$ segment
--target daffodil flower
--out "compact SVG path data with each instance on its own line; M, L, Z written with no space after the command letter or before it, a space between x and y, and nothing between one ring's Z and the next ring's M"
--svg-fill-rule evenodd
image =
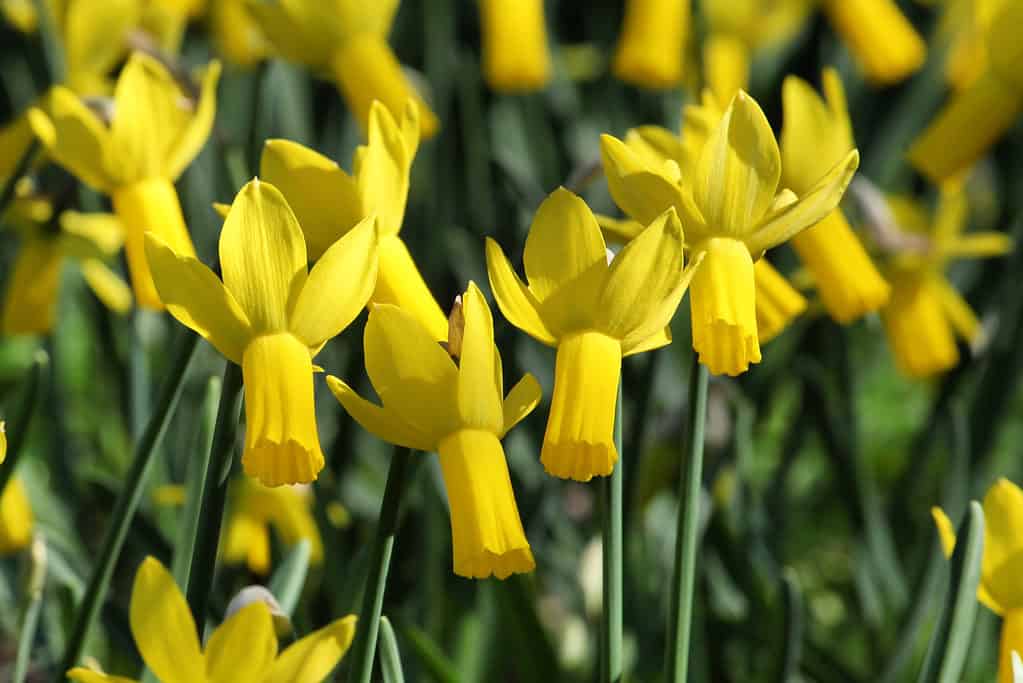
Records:
M34 517L25 486L20 478L13 476L0 495L0 555L15 553L29 546L31 542L34 523Z
M219 0L212 3L209 9L209 26L214 41L220 53L231 62L246 67L253 66L271 54L271 46L259 25L248 9L246 0Z
M139 24L141 28L155 38L159 49L164 53L174 55L179 53L188 23L205 12L207 0L141 0L141 13Z
M1014 0L944 0L945 8L939 23L938 31L939 39L947 45L946 68L946 78L950 85L958 91L967 88L985 72L989 64L987 38L995 21L1003 9Z
M251 572L264 575L270 570L270 527L274 528L286 546L290 546L307 539L310 545L310 562L314 565L321 564L323 557L323 547L321 537L311 510L312 496L307 487L295 486L266 487L247 477L234 482L226 524L223 550L224 558L229 564L245 563Z
M978 600L1002 618L1002 625L998 675L998 683L1013 683L1012 651L1023 651L1023 587L1019 580L1023 559L1023 492L1013 483L1002 477L989 489L983 501L984 521L984 537L980 584L977 591ZM950 558L954 550L956 541L955 529L948 517L939 507L933 507L931 511L938 530L945 555Z
M679 84L682 78L683 54L689 31L690 17L690 0L627 0L621 35L616 48L612 66L615 76L624 81L644 88L657 89L671 88Z
M367 217L376 215L380 232L378 281L371 302L396 304L419 318L439 342L447 337L447 319L429 290L399 234L403 223L409 186L409 173L419 142L418 110L412 101L407 103L399 123L382 103L375 102L370 112L367 144L358 148L354 156L353 172L350 176L335 162L300 144L278 139L267 141L263 151L260 171L263 178L280 189L293 209L305 234L311 258L317 259L326 248Z
M926 56L926 44L899 8L896 0L823 0L823 8L834 28L859 64L868 80L879 85L889 85L897 83L918 70L924 63Z
M499 440L538 404L541 389L533 376L526 374L505 397L500 354L494 344L492 315L480 290L471 282L461 301L464 324L457 363L416 318L394 305L373 304L365 331L364 342L367 373L382 403L381 407L362 398L343 381L330 375L327 379L330 388L344 408L362 427L385 441L413 449L438 452L450 508L454 572L463 577L482 578L494 575L502 579L513 573L530 572L536 565L520 520L503 448Z
M683 270L683 231L673 209L658 216L620 251L609 266L603 235L591 211L581 198L562 188L551 194L539 207L526 240L523 258L528 284L523 283L496 242L488 238L486 250L490 283L500 310L511 323L544 344L557 347L554 390L540 458L547 472L555 476L583 481L611 474L618 455L613 440L613 424L623 357L667 345L671 340L668 326L696 269L696 262Z
M169 71L157 61L138 52L131 57L117 81L109 127L95 111L65 87L57 86L51 92L47 107L29 111L31 126L54 160L96 190L110 195L116 213L125 227L125 247L134 290L140 306L162 309L145 257L144 234L150 230L180 253L194 257L195 253L173 183L202 148L210 132L215 112L215 91L220 69L215 61L205 70L199 99L194 110Z
M245 472L268 486L314 481L324 462L315 420L312 358L326 342L346 327L366 304L376 280L376 229L373 218L366 219L326 250L310 272L307 267L306 247L300 226L282 194L270 184L256 179L245 185L234 200L223 225L219 243L223 282L192 255L180 253L154 233L146 234L146 250L157 289L170 314L205 338L226 358L242 367L245 393L246 431L242 462Z
M543 0L481 0L480 13L482 40L482 65L484 77L489 86L496 90L510 92L527 92L543 89L551 78L551 62L548 49Z
M818 222L836 207L858 165L858 151L852 150L800 197L787 190L778 192L782 164L777 143L761 108L745 93L740 90L699 151L691 178L683 178L679 166L671 161L659 167L652 166L620 140L606 135L601 138L604 164L612 197L629 215L641 221L650 220L667 205L675 208L685 225L691 253L705 256L693 279L691 297L693 344L701 360L712 373L736 375L748 370L749 364L761 361L756 318L754 263L766 251Z
M787 77L783 84L784 125L780 142L782 161L782 184L800 196L809 191L820 178L855 147L844 91L838 72L829 68L823 71L823 88L827 101L823 100L808 83L794 76ZM836 208L819 223L793 237L792 244L811 274L825 308L836 321L847 323L878 309L888 300L889 288L840 210Z
M147 557L137 571L132 591L129 614L131 631L142 659L161 683L320 683L334 668L347 651L355 634L356 617L352 615L339 619L299 640L280 652L269 607L262 601L253 602L240 609L214 630L203 648L189 606L170 573L155 558ZM67 672L68 677L79 683L133 683L128 679L77 667Z
M896 255L890 266L891 298L880 314L899 369L910 377L925 378L953 368L960 361L955 339L957 334L968 342L975 341L980 332L980 323L969 305L946 278L944 272L952 259L990 257L1005 254L1012 249L1011 240L1004 234L994 232L962 234L969 213L966 198L960 189L943 192L932 223L925 209L910 200L898 197L890 198L889 205L900 228L908 234L921 238L920 248Z
M400 112L410 98L416 103L421 134L427 139L436 133L439 124L435 115L409 82L386 40L399 0L380 0L370 3L359 0L277 0L270 2L249 2L249 8L256 18L263 32L279 54L289 60L327 72L331 75L364 131L368 128L371 105L377 99L393 112Z

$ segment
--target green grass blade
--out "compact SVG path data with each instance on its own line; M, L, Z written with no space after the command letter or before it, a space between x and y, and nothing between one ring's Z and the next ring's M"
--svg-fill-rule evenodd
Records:
M382 675L384 683L404 683L404 678L399 649L395 632L387 616L382 616L380 622L380 637L381 641L380 656Z
M310 564L311 545L308 539L303 539L292 548L272 576L269 586L270 591L276 599L283 613L290 618L293 614L299 600L308 572Z

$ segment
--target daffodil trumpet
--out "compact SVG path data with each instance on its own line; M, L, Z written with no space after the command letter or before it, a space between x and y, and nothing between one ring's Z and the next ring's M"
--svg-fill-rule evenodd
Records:
M926 57L926 44L899 8L896 0L824 0L823 8L836 31L845 43L860 66L868 80L879 85L891 85L899 82L918 70L923 64Z
M682 79L683 54L689 31L690 15L690 0L627 0L622 32L617 45L612 65L613 73L623 81L649 89L664 89L676 86Z
M807 300L764 257L763 258L754 263L754 275L756 295L756 313L758 336L760 343L767 343L785 329L795 317L803 313L807 307Z
M551 61L548 49L543 0L481 0L480 5L480 15L482 38L482 65L484 77L489 86L495 90L509 92L527 92L539 90L546 86L551 76Z

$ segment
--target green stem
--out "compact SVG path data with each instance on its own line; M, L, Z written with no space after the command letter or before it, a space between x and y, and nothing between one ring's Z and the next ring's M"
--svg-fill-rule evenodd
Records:
M623 591L623 532L622 509L624 455L622 451L622 386L620 382L616 404L614 428L614 441L618 454L618 460L610 476L600 480L603 561L602 584L603 591L600 660L601 682L616 683L622 679Z
M204 627L210 593L213 583L230 472L233 461L235 443L240 412L243 383L241 369L238 365L228 362L224 373L217 414L202 493L198 516L202 523L197 526L188 581L184 587L188 603L200 633Z
M133 519L144 494L146 480L155 460L155 455L180 396L186 374L198 342L198 336L189 333L179 344L149 423L136 445L132 464L111 515L111 525L108 529L97 557L98 563L94 570L77 614L58 672L61 677L78 662L85 640L105 598L114 569Z
M669 634L666 660L667 682L672 683L684 683L687 679L691 625L694 599L693 590L695 581L699 526L701 488L708 379L707 369L700 364L695 355L690 377L688 426L685 444L683 474L680 479L676 545L668 628Z
M372 549L359 619L359 628L353 648L353 663L351 680L355 683L369 683L372 674L389 566L399 519L399 510L412 456L411 449L400 448L395 450L389 467L376 535Z
M28 601L22 617L18 643L11 683L24 683L28 672L31 655L39 620L46 579L47 567L47 550L43 537L37 534L32 545L28 584L27 585Z
M6 432L7 440L7 457L0 466L0 494L4 491L14 472L23 450L23 445L26 438L32 417L38 404L45 372L49 364L49 356L42 350L36 352L33 364L29 370L24 390L18 402L20 408L7 424Z

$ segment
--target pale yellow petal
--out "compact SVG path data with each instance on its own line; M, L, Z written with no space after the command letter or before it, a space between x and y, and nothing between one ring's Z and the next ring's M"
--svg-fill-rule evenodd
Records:
M332 376L327 376L327 385L349 415L365 429L379 438L392 444L423 451L430 451L436 449L436 442L431 434L420 430L406 423L393 412L365 400L339 378Z
M562 187L552 193L538 208L525 243L523 259L529 288L541 303L552 294L587 271L596 263L606 264L606 246L599 228L588 207L582 199Z
M169 572L155 558L147 557L137 571L130 604L130 618L131 630L142 658L162 683L193 683L206 680L205 664L193 618L184 597Z
M501 370L495 366L496 349L494 343L493 322L489 308L482 294L474 283L470 282L468 288L462 297L462 308L464 324L458 375L458 406L462 425L468 428L485 430L495 433L502 432L503 414L501 388L495 384L495 377Z
M90 288L101 302L116 313L124 314L130 311L133 301L131 290L125 282L113 271L102 262L96 259L83 260L80 265L83 276Z
M109 192L121 176L113 164L111 134L95 113L90 109L71 91L61 86L56 86L50 91L45 109L36 107L29 111L28 118L33 130L54 161L100 192Z
M649 224L668 208L675 206L687 229L703 225L703 218L690 197L666 175L645 164L641 158L623 142L609 135L601 135L602 159L610 193L616 204L629 216L644 225Z
M983 502L985 525L984 550L982 564L982 581L993 599L1007 611L1023 607L1023 587L1018 580L1023 567L1023 492L1014 484L1003 477L988 490Z
M507 432L532 412L542 397L542 390L539 383L533 375L527 373L511 390L504 399L502 404L503 424L499 437L503 438Z
M264 602L254 602L242 608L218 627L210 637L206 645L206 680L210 683L231 683L237 681L258 681L272 664L277 654L277 640L270 611Z
M555 337L545 324L539 313L540 305L536 298L514 271L506 256L494 240L488 237L486 241L486 254L489 279L497 304L505 318L514 325L542 343L552 346L556 344Z
M263 682L268 683L321 683L343 657L349 648L355 635L356 619L355 615L349 615L304 637L284 650L267 672Z
M95 90L95 84L112 70L128 49L128 33L138 22L140 4L134 0L105 0L101 2L67 2L62 24L65 54L68 71L68 83L82 95L100 95L105 93Z
M218 61L213 61L206 67L201 81L198 100L177 137L173 140L165 158L163 170L166 177L176 179L201 151L211 133L216 113L216 91L222 67Z

